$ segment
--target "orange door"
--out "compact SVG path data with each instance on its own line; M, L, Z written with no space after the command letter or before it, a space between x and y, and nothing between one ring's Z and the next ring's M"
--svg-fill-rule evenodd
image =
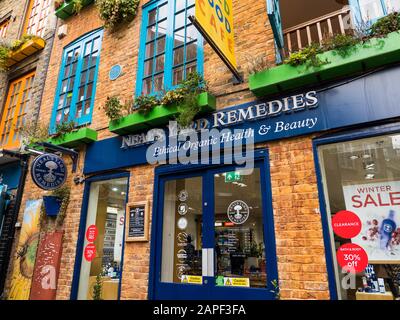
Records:
M2 115L0 126L0 147L6 149L18 148L20 145L20 140L19 129L24 125L26 116L31 100L31 92L35 74L36 73L32 72L11 82L9 88L6 103Z

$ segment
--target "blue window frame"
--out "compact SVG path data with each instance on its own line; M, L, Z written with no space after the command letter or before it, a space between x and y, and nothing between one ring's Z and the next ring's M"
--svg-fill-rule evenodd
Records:
M188 18L195 13L195 0L160 0L153 1L143 7L140 51L139 56L139 64L136 91L136 96L159 93L164 90L170 90L186 77L186 75L194 71L203 73L203 39Z
M50 128L50 132L54 133L57 125L64 122L73 121L79 126L90 123L93 109L96 86L100 57L101 46L103 34L103 30L96 30L78 39L69 45L64 49L53 110Z
M374 23L378 19L391 13L395 11L400 11L400 0L349 0L349 3L355 11L353 14L355 18L355 22L358 24L365 22Z

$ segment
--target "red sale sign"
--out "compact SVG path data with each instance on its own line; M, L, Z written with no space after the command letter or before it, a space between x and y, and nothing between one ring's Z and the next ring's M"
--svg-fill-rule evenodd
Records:
M96 226L94 225L90 225L92 226L89 226L86 232L86 238L88 242L94 242L96 239L98 234L98 230Z
M334 232L340 237L346 239L350 239L356 237L361 231L362 227L362 223L360 219L354 212L344 210L335 214L332 220L332 227Z
M347 243L338 248L337 255L337 260L340 266L345 270L351 273L358 273L364 271L368 264L368 256L366 252L363 248L356 244L351 243Z
M96 252L96 248L94 244L92 243L91 243L87 245L84 250L84 257L86 261L90 262L95 258Z

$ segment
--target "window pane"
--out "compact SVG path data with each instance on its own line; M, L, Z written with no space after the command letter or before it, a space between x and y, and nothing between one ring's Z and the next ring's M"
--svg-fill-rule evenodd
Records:
M359 0L359 2L361 10L363 20L366 21L373 20L382 17L384 14L382 6L381 0Z
M176 7L175 12L177 12L185 8L186 4L186 0L176 0Z
M153 57L154 53L154 47L155 43L153 42L150 43L146 45L146 50L145 57L146 59L152 57Z
M183 80L183 67L179 67L175 69L174 68L173 75L173 83L174 87L176 85Z
M156 72L159 72L164 70L164 55L163 55L156 57Z
M158 34L157 32L157 37L162 37L160 36L166 35L168 26L167 24L167 20L163 20L165 21L159 23L158 26L158 30L157 28Z
M156 30L155 26L151 26L153 27L149 27L147 30L147 35L146 37L147 41L153 40L155 37L155 32Z
M185 24L185 13L184 11L176 15L175 16L175 30L180 28L184 26Z
M397 287L400 280L397 276L400 265L400 169L398 165L400 161L399 134L381 136L320 146L318 152L323 176L325 201L330 233L335 270L339 299L356 300L360 296L372 296L380 291L376 284L377 279L381 278L384 284L382 288L386 295L392 299L398 295ZM350 257L342 262L337 257L337 253L345 250L351 254L353 249L359 255ZM349 235L341 233L337 226L354 225L356 230ZM361 262L365 253L365 265ZM353 280L348 282L344 278Z
M167 17L168 11L168 5L166 4L164 5L160 7L159 6L159 10L158 19L159 21Z
M183 56L184 50L183 52L184 47L181 47L174 50L174 65L178 65L183 63Z
M150 60L145 62L144 69L144 76L146 77L152 74L153 72L153 59Z
M186 76L191 73L195 72L197 67L197 66L196 62L195 62L188 64L186 67Z
M267 285L266 262L263 230L264 226L262 201L260 181L260 169L257 168L249 172L242 170L214 175L215 190L215 227L216 285L232 288L229 284L239 278L246 286L254 288L265 288ZM228 174L235 177L233 181L228 180Z
M178 31L175 31L174 36L174 47L176 47L184 44L185 34L185 29L182 29Z
M143 84L142 88L143 86L142 94L145 95L150 94L152 90L152 79L150 78L143 80Z
M157 92L162 91L164 89L163 84L164 83L163 80L163 74L159 74L161 75L154 76L154 91Z
M186 46L186 61L190 61L196 59L197 55L197 43L195 42Z
M164 37L162 38L157 40L157 54L163 53L165 50L165 44L166 38Z
M150 11L149 10L148 19L148 24L151 25L155 23L156 22L156 18L157 10L155 9Z
M387 10L389 13L398 11L399 13L400 9L400 0L385 0Z
M191 25L187 27L186 32L186 42L190 42L197 39L198 32L194 26L192 25Z
M202 203L202 179L199 177L169 181L165 183L163 223L162 262L161 273L161 281L169 283L180 283L184 282L184 276L195 276L202 277L202 220L203 216Z

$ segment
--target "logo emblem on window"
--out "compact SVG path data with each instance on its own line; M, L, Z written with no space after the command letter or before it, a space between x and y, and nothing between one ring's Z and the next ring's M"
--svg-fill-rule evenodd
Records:
M185 190L181 190L179 193L178 197L179 201L184 202L188 199L188 192Z
M228 208L227 213L229 219L232 223L237 224L242 224L246 222L249 216L249 207L244 201L240 200L236 200L231 203Z
M185 215L188 211L188 205L185 203L181 203L178 208L178 211L180 215Z
M67 171L65 163L63 159L56 155L52 154L44 154L35 158L31 166L31 172L32 178L36 185L40 188L46 190L52 190L56 189L60 187L65 183L67 175Z

